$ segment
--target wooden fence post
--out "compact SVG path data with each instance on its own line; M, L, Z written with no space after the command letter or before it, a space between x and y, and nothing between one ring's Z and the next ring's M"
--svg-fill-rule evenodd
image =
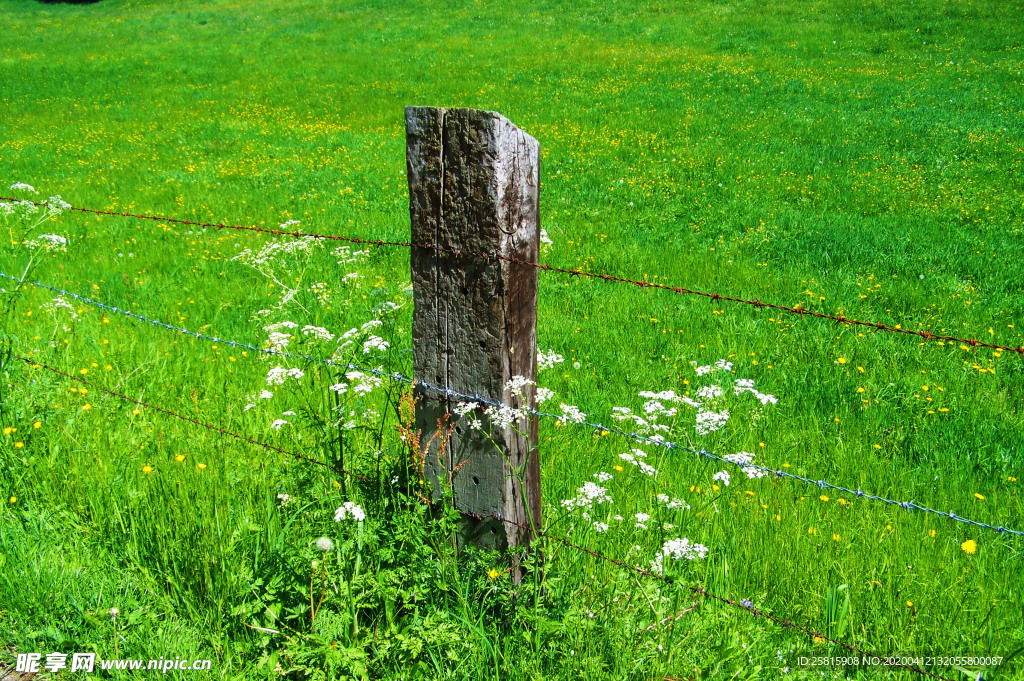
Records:
M536 338L538 269L478 254L499 255L536 263L539 255L539 143L498 113L471 109L406 108L407 159L413 244L433 244L439 248L412 246L411 261L414 305L413 338L415 379L441 388L519 407L519 402L505 386L514 375L536 382ZM417 386L416 428L422 430L421 443L434 438L423 466L436 501L450 483L457 509L483 517L496 515L524 526L539 528L541 520L540 475L537 420L532 416L516 430L493 428L494 442L466 426L466 419L455 420L443 448L439 446L438 420L460 401ZM466 520L463 541L498 549L528 545L533 532L508 522ZM536 384L525 390L529 408L536 405ZM481 409L477 413L487 433L491 426ZM513 576L517 582L521 574L517 565Z

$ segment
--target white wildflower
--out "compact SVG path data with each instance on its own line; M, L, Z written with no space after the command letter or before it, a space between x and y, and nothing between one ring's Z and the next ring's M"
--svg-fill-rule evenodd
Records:
M696 543L692 543L685 538L666 541L660 551L651 562L651 571L661 574L664 569L664 559L669 558L676 560L684 559L689 560L702 559L708 554L708 548L702 544Z
M699 412L696 417L696 421L695 428L701 436L720 430L728 420L730 415L728 409L721 412L715 412L711 411L705 412Z
M724 393L720 387L716 385L709 385L701 388L697 391L696 396L701 399L713 399L722 396Z
M290 321L284 321L268 325L263 327L268 333L279 332L285 329L294 329L298 327L298 324Z
M578 490L578 494L575 498L562 501L562 506L568 509L577 508L590 508L593 504L614 503L607 489L587 480Z
M554 395L554 391L550 389L542 387L538 387L536 390L536 400L537 404L541 404L551 399Z
M30 192L33 193L38 193L36 189L30 185L24 183L16 182L11 184L9 188L13 190Z
M526 393L524 389L531 385L536 385L535 382L522 376L517 375L512 377L506 384L505 389L513 395L522 399L526 399Z
M602 483L612 479L613 476L609 473L605 472L598 472L593 475L598 481Z
M730 474L726 471L720 471L712 476L712 479L716 481L721 481L725 486L729 486L731 479Z
M363 344L363 353L368 354L371 350L386 351L389 347L389 343L383 339L372 334Z
M326 553L334 550L334 545L331 539L325 537L321 537L316 540L315 544L317 548Z
M572 421L579 424L585 420L585 414L580 411L577 407L569 405L561 404L562 416L557 420L564 425L568 421Z
M279 352L284 350L289 344L291 337L288 333L274 332L269 334L267 345L268 349L273 352Z
M310 325L305 325L302 330L302 334L308 336L312 335L317 340L329 342L335 337L329 331L324 328Z
M564 362L564 357L549 349L547 353L538 350L537 355L537 360L539 369L547 369L552 368L557 364Z
M340 522L350 517L357 521L361 521L365 520L365 514L362 508L353 502L344 502L344 504L335 511L335 521Z

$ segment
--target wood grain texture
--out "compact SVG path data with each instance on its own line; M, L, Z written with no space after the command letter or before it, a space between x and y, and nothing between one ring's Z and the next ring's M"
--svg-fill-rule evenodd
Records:
M498 113L478 110L411 107L406 109L407 158L413 243L432 243L444 248L496 254L537 262L539 254L539 143ZM517 374L536 382L537 269L493 259L459 255L413 246L411 260L414 306L413 334L415 378L443 388L519 406L504 385ZM437 500L450 480L456 508L480 515L498 515L523 524L540 523L541 511L537 421L531 416L520 435L511 429L493 431L498 447L481 434L457 423L440 458L436 442L428 454L424 471ZM530 533L508 523L467 521L465 540L497 549L528 544ZM421 400L417 403L416 422L424 443L438 431L438 419L455 405L417 387ZM535 385L527 391L529 406L535 406ZM512 469L525 470L525 488ZM481 415L486 433L491 424Z

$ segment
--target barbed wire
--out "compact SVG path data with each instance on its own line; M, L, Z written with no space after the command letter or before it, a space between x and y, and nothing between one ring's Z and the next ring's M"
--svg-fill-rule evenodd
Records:
M800 306L786 306L762 301L756 298L750 299L721 295L717 291L708 292L584 270L554 267L546 263L537 263L509 256L443 247L435 244L406 241L371 240L352 237L282 230L252 226L193 221L152 215L100 210L71 206L68 210L94 214L159 221L199 227L248 231L300 238L340 241L361 245L423 248L460 256L472 256L487 260L493 259L545 271L632 285L642 288L659 289L682 295L693 295L715 301L723 301L752 306L758 309L766 308L803 317L807 316L849 325L866 327L885 332L917 336L926 340L956 342L976 348L983 347L1024 355L1024 345L1013 347L980 341L976 338L967 338L902 328L902 324L895 326L849 318L842 314L834 315L808 310ZM39 202L0 196L0 201L28 202L38 206L50 206L49 202Z
M724 604L747 612L756 617L762 617L781 626L805 633L817 639L829 642L856 653L871 657L880 657L856 646L830 637L820 632L784 619L762 610L713 593L701 587L680 582L674 578L621 561L575 543L564 537L539 530L523 523L508 519L499 514L482 515L454 508L461 515L479 522L496 521L509 524L565 546L645 577L655 579L684 588L695 594L716 600ZM260 447L325 467L335 472L355 477L365 482L381 486L380 480L375 480L284 449L179 413L138 400L68 373L34 359L11 353L11 357L27 364L31 367L44 369L112 396L248 443ZM917 667L893 661L892 665L926 676L946 681L954 681Z
M752 463L740 463L712 453L703 448L699 450L662 439L582 419L575 419L534 409L526 409L530 415L552 419L562 423L569 422L588 427L597 432L605 431L649 445L694 454L727 466L740 469L744 474L750 469L779 478L793 480L825 490L840 492L859 498L894 506L909 511L918 511L972 526L1014 536L1024 536L1024 532L999 525L994 525L958 515L953 511L945 512L910 501L900 501L835 484L823 479L818 480ZM479 395L472 395L409 378L397 372L391 373L365 367L357 364L269 349L238 341L225 339L196 332L102 303L80 295L37 282L24 282L108 311L115 312L164 329L199 339L254 351L260 353L313 363L318 363L371 374L381 378L389 378L439 394L450 400L458 398L501 409L511 406ZM0 272L0 278L21 281L16 278Z
M367 477L332 465L307 456L289 451L271 444L258 441L241 434L232 432L220 427L200 421L194 418L171 411L111 390L38 361L12 353L10 356L34 367L39 367L118 398L135 404L144 408L153 410L193 424L246 442L253 445L293 457L298 460L302 460L324 466L336 472L354 477L363 481L370 481Z

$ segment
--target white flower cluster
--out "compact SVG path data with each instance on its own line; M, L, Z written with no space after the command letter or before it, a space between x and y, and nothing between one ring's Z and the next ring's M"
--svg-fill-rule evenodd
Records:
M19 182L15 182L8 187L13 190L20 191L24 191L32 193L39 193L35 188L28 184Z
M549 349L547 353L538 350L537 355L538 369L547 369L552 368L557 364L564 362L564 357Z
M280 385L284 384L287 378L291 377L297 380L304 376L304 372L297 368L286 369L280 365L271 369L268 373L266 381L268 385Z
M360 506L352 502L344 502L344 504L336 510L334 518L337 523L350 517L354 520L359 521L365 520L366 516L363 510Z
M724 427L730 416L729 410L724 410L720 412L709 411L703 412L699 412L696 416L695 428L700 435L705 435L719 430Z
M619 458L637 467L645 474L649 476L654 476L658 470L641 460L647 457L646 453L638 449L633 449L631 453L624 453L619 455Z
M32 239L25 242L25 246L30 249L41 249L48 252L66 252L68 242L66 238L60 235L52 234L41 234Z
M726 460L742 466L742 472L746 474L749 479L755 479L763 477L766 475L765 471L759 468L749 465L753 463L755 455L746 451L733 454L728 454L723 457Z
M273 332L269 334L266 348L272 352L280 352L286 349L290 342L291 335L283 332Z
M331 251L331 255L339 259L336 264L346 264L358 261L369 254L369 250L361 250L352 252L350 246L341 246Z
M581 423L585 420L586 415L580 411L577 407L570 405L563 404L560 405L562 411L562 415L557 422L564 425L569 421L576 423Z
M358 371L349 371L344 376L349 380L354 392L359 395L364 395L369 393L381 384L382 380L379 376Z
M307 325L302 328L302 334L306 336L312 336L317 340L328 342L332 341L334 337L327 329L317 326Z
M696 396L700 399L714 399L720 397L724 394L723 390L717 385L709 385L698 389Z
M483 425L476 415L476 410L479 405L472 402L460 402L453 410L455 414L461 418L465 418L468 424L471 429L480 430Z
M670 510L690 510L690 505L683 500L678 498L672 498L665 494L659 494L656 499L667 506L665 507Z
M775 396L768 394L761 393L754 388L755 382L751 379L741 379L736 381L734 387L734 391L737 396L745 392L749 392L755 396L764 405L771 404L775 404L779 401Z
M729 486L731 481L731 477L728 472L724 471L720 471L712 476L712 480L722 482L725 486Z
M554 395L554 391L550 389L542 387L538 387L536 391L536 401L538 405L543 403L551 399Z
M61 296L57 296L49 303L43 305L42 309L56 316L57 312L61 309L66 310L68 315L74 320L78 320L78 315L76 310L73 305Z
M531 385L536 385L536 382L519 375L514 375L506 384L505 389L515 396L523 400L525 400L527 396L525 389Z
M522 428L525 427L525 419L529 413L527 409L518 409L505 405L496 406L492 405L485 408L485 412L494 426L503 429L524 420Z
M660 551L651 562L651 570L659 574L664 571L664 558L670 558L674 560L692 560L705 558L708 552L708 548L701 544L693 542L686 538L665 541Z
M696 360L690 363L695 367L695 371L698 376L701 376L719 371L732 371L733 364L724 359L720 359L713 365L697 366Z
M598 505L606 503L612 504L613 500L609 494L607 488L602 487L593 482L587 481L578 489L578 493L575 498L563 500L561 504L563 507L570 510L574 508L589 508L596 504Z

